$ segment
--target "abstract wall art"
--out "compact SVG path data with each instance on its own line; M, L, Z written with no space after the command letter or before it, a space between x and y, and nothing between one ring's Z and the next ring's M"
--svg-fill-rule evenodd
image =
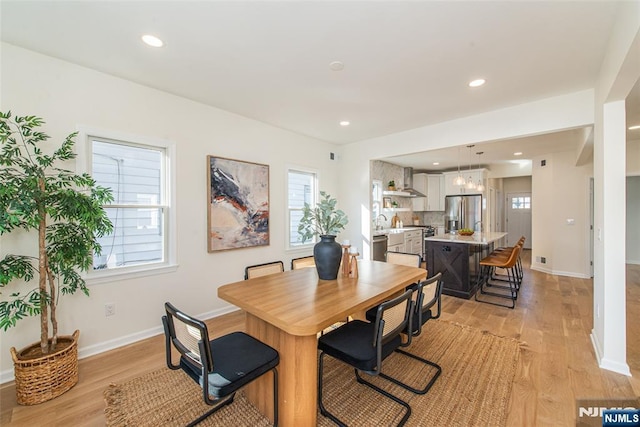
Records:
M208 251L212 252L257 246L269 245L269 166L260 164L207 155L208 178Z

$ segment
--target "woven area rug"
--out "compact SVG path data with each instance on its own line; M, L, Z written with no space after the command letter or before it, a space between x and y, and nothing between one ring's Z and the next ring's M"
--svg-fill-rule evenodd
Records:
M408 402L413 409L407 425L411 426L440 425L455 426L505 426L512 385L520 356L521 344L518 340L499 337L470 327L444 321L429 321L408 350L439 364L443 372L430 391L424 395L415 395L383 379L368 377L371 381ZM202 401L201 389L181 371L172 371L165 368L121 384L111 384L104 393L106 404L105 414L107 426L182 426L209 409ZM402 415L404 408L355 381L352 368L325 356L325 378L324 405L350 426L395 425ZM199 425L205 426L267 426L268 422L240 391L233 402ZM382 363L384 372L418 388L426 384L425 377L433 373L433 369L401 354L393 354ZM318 413L318 426L336 425Z

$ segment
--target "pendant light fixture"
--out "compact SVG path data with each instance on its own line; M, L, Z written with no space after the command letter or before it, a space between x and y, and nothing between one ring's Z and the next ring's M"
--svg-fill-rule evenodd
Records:
M471 150L474 146L473 144L467 146L469 150L469 177L465 184L466 189L472 190L476 189L476 185L471 174Z
M461 186L465 185L465 179L461 176L460 167L460 147L458 147L458 174L456 178L454 179L453 184L457 186Z
M480 177L477 184L476 189L478 192L482 192L486 189L485 188L482 181L482 173L480 173ZM484 153L482 152L478 152L476 153L478 156L478 169L480 169L480 156Z

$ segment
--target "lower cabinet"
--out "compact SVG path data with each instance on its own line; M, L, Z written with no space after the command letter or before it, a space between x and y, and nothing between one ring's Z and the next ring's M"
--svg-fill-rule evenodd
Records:
M390 252L405 252L405 245L403 244L398 244L394 245L390 245L387 247L387 251Z
M405 242L404 252L408 253L417 254L422 257L422 249L423 243L422 230L410 230L404 232L404 244Z

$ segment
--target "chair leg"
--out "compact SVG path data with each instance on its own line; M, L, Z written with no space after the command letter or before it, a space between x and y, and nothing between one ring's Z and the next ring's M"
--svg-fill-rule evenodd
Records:
M322 415L329 418L340 427L346 427L346 424L327 410L322 401L323 375L324 357L325 353L321 351L319 359L318 380L318 406ZM390 398L390 399L403 406L406 410L405 414L398 424L399 427L403 426L406 422L411 414L411 408L408 403L391 394L371 383L359 376L357 369L354 369L355 375L358 382L371 388L381 394Z
M322 399L323 393L322 394L323 384L323 375L324 357L325 353L321 351L319 359L318 380L318 404L320 411L322 415L331 419L335 423L339 426L346 427L346 425L340 420L326 409L323 403Z
M410 405L406 402L388 392L373 384L367 381L359 375L358 370L354 368L355 375L358 382L365 385L401 405L406 409L406 413L400 421L397 426L400 427L404 425L409 418L411 414L411 409Z
M232 393L227 399L206 412L196 419L187 424L187 427L191 427L195 426L216 412L223 407L230 404L234 401L235 393Z
M272 369L273 373L273 385L274 383L273 392L273 398L274 422L273 427L277 427L278 425L278 374L276 369L275 367Z
M409 384L404 383L399 380L381 372L380 371L379 376L388 380L399 386L416 394L422 395L427 393L433 385L442 372L442 368L437 364L414 354L408 352L401 349L396 349L395 352L402 354L419 361L429 366L436 368L436 372L431 378L423 389L417 389L408 385Z
M513 274L512 269L507 269L509 281L509 286L504 288L509 290L509 294L503 294L486 290L485 288L492 285L488 282L493 275L493 267L487 266L482 266L482 270L478 280L478 288L474 297L476 301L513 309L515 308L515 302L517 298L517 291L515 285L515 277ZM511 304L500 304L500 303L485 299L479 299L478 294L485 295L489 295L495 297L507 299L511 301ZM496 287L495 283L491 286Z

